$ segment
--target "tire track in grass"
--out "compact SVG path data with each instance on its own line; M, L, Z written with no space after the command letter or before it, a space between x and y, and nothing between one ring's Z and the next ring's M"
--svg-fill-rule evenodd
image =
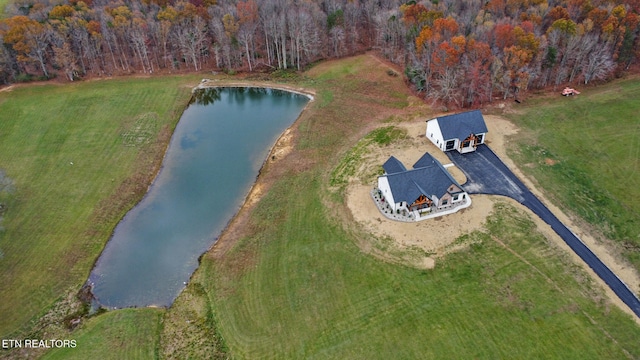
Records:
M565 294L564 290L555 282L537 267L507 245L495 236L492 235L491 238L497 243L521 261L531 268L537 273L541 276L550 284L561 294ZM593 324L597 326L600 331L609 339L614 343L619 346L621 350L625 355L629 359L633 359L633 356L624 348L620 345L618 341L601 326L589 315L584 310L580 308L580 305L576 304L582 314Z

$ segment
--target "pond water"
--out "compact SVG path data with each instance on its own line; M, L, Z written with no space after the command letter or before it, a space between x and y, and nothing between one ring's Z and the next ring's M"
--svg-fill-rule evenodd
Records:
M198 266L198 258L211 246L240 207L270 150L280 134L295 121L309 100L306 96L275 89L239 88L210 88L197 90L191 103L182 115L173 135L160 172L143 200L127 214L117 226L89 277L89 283L93 288L93 294L100 305L110 308L155 306L170 306Z

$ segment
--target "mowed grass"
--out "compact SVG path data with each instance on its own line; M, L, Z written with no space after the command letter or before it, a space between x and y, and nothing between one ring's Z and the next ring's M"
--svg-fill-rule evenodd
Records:
M239 233L244 234L233 249L223 255L211 253L203 257L201 267L170 310L139 309L110 312L84 321L78 329L64 337L76 339L81 349L49 352L48 357L119 358L169 356L175 358L311 358L543 358L610 359L640 358L640 329L631 318L605 300L604 294L570 258L537 232L529 216L502 202L497 205L484 230L465 235L460 241L474 244L465 250L448 256L432 270L420 270L386 262L365 253L358 245L370 241L368 232L343 219L346 210L341 199L327 193L332 171L347 157L357 142L394 115L394 121L415 120L416 110L397 94L409 95L401 80L387 75L386 68L368 55L320 64L305 75L309 78L296 84L317 89L317 100L304 112L296 129L296 151L272 166L268 163L261 176L273 182ZM143 136L130 136L133 128L140 135L148 133L151 108L163 117L155 100L159 93L176 91L164 101L182 102L181 80L158 79L152 92L128 90L128 97L148 99L146 112L111 108L112 117L121 117L120 111L132 112L118 134L98 147L107 149L124 145L113 154L135 150L139 153L130 155L132 164L146 163L140 154L158 151ZM7 174L15 178L16 190L4 222L9 225L12 209L23 204L20 192L28 181L6 166ZM34 156L50 168L69 155L79 155L63 145L50 156ZM62 277L76 274L59 265L56 274L32 274L38 279L53 279L63 284ZM101 215L98 229L111 229L114 210L100 210ZM65 251L48 256L38 252L31 254L52 265L65 258ZM135 178L136 167L132 165L119 182L131 190L128 179ZM88 267L83 276L57 287L61 293L85 280ZM6 123L4 114L5 96L0 94L0 127ZM54 296L43 296L44 309ZM19 310L18 300L6 295ZM79 94L93 91L81 86ZM86 125L75 123L68 131ZM77 253L82 258L93 251ZM31 108L26 99L21 107ZM5 246L7 229L0 246ZM0 150L0 162L6 157ZM66 252L76 248L68 244Z
M109 237L118 220L143 196L160 163L171 132L190 97L190 89L184 85L198 83L194 77L167 77L154 79L127 79L89 82L77 84L16 87L13 91L0 93L0 167L13 182L13 192L3 192L1 200L6 206L0 234L0 335L4 338L10 333L30 330L30 321L41 315L59 298L70 291L77 291L86 279L93 264Z
M536 178L538 183L565 209L575 213L586 220L607 237L618 242L636 269L640 270L640 175L640 85L640 79L636 78L617 81L594 88L586 89L578 97L566 98L560 96L536 100L518 108L522 115L509 115L522 128L528 130L517 136L518 145L512 156L522 164L521 169Z
M598 300L603 290L594 288L581 269L568 265L569 259L537 232L532 222L509 205L499 208L491 218L487 233L478 232L468 235L475 244L465 251L450 255L433 270L420 270L389 264L362 253L354 243L353 237L327 218L325 206L319 196L321 189L318 172L288 178L271 191L256 214L260 235L245 239L242 245L220 263L205 260L197 281L204 283L213 295L218 329L233 356L241 359L270 358L384 359L401 358L530 358L620 359L627 353L640 357L640 328L626 315ZM493 237L505 243L525 260L496 243Z
M45 354L41 359L62 359L66 360L73 359L83 360L88 359L152 359L158 357L157 339L160 333L163 310L147 308L148 309L127 309L111 312L89 319L80 329L76 330L72 336L76 343L76 347L71 347L55 349Z
M300 121L298 149L302 154L289 164L285 159L278 166L279 178L267 192L243 228L245 234L231 251L222 256L213 254L204 257L189 286L204 290L213 310L213 329L233 357L238 359L273 358L387 359L406 358L534 358L615 359L640 356L640 329L630 317L604 299L604 294L570 258L538 232L528 216L505 204L499 204L489 219L485 230L466 235L461 241L473 244L466 250L449 255L432 270L421 270L385 262L365 253L357 244L367 243L370 234L340 217L346 216L344 204L327 194L331 173L367 130L383 123L387 115L389 94L397 90L395 80L375 77L387 70L366 55L341 61L322 64L307 74L319 95ZM411 119L415 109L406 108L397 119ZM181 311L185 305L177 304L169 313Z

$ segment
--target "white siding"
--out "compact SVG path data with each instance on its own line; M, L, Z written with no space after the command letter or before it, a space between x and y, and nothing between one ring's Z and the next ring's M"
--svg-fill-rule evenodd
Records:
M439 148L444 151L444 146L445 142L438 123L437 118L427 121L426 137Z
M433 206L438 207L440 203L440 199L436 196L435 195L432 195L428 197L433 201Z
M378 178L378 188L382 193L383 198L384 197L385 201L389 203L394 211L396 210L396 205L388 180L386 176L382 176Z
M463 154L466 153L473 152L477 149L473 146L468 146L470 147L463 148L459 148L458 151Z

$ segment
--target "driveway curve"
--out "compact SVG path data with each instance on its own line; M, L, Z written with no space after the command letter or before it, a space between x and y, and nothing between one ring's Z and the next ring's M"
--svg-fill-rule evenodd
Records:
M513 173L487 145L480 145L474 153L460 154L455 151L446 152L453 163L464 172L467 178L467 182L461 186L470 194L480 194L501 195L513 198L531 210L550 226L582 260L586 262L594 271L640 319L640 300L591 250L546 207Z

